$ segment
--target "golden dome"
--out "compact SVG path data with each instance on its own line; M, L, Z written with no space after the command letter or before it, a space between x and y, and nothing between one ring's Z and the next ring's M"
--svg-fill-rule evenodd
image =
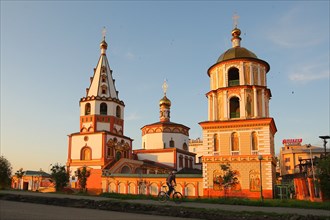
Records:
M217 61L217 63L227 60L235 59L240 58L251 58L258 59L256 55L254 53L247 49L243 47L235 47L227 50L227 51L220 55L220 56Z
M166 94L159 102L160 107L162 105L164 105L171 106L171 102L166 96Z

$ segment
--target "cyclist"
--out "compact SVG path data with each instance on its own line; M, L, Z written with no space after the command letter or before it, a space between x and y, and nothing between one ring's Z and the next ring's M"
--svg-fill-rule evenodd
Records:
M176 171L174 170L171 172L170 173L166 180L166 183L169 188L168 193L167 191L168 196L170 196L174 189L174 186L176 186Z

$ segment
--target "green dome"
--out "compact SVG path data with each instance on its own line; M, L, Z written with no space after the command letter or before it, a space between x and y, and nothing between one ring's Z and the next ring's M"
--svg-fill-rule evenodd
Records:
M243 47L234 47L227 50L227 51L220 55L220 56L217 61L217 63L224 61L233 59L246 58L251 58L258 59L256 55L252 52Z

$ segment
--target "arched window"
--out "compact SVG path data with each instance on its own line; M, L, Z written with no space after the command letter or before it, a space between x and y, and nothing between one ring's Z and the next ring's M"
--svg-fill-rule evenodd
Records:
M173 148L175 147L175 143L172 138L169 143L170 147Z
M188 157L186 156L184 161L185 163L184 167L187 168L188 168Z
M192 168L194 166L192 165L193 163L192 164L193 160L192 158L189 158L189 168Z
M231 86L235 86L239 85L239 70L237 68L233 67L234 68L230 68L228 72L228 84L229 88Z
M217 133L216 135L215 133L213 137L214 151L217 152L219 151L219 141Z
M121 118L121 110L120 106L117 106L116 109L116 117Z
M107 86L103 85L101 88L101 92L103 95L107 94Z
M101 103L100 106L100 114L103 115L107 115L107 104L105 103Z
M91 160L92 156L91 158L91 149L88 147L83 147L81 151L81 160Z
M179 167L182 168L183 166L183 157L181 154L179 157Z
M188 147L186 143L183 143L183 150L187 150L186 151L188 150Z
M232 155L239 155L239 138L237 133L235 132L231 134L231 147Z
M258 139L257 134L255 131L251 133L251 144L252 154L258 154Z
M230 100L230 118L240 118L240 107L239 98L237 97L232 97Z
M90 115L91 111L91 104L90 103L86 103L85 106L85 115Z

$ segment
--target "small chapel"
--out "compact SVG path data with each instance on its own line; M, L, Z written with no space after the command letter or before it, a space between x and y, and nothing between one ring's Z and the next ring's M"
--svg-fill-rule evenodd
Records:
M87 187L89 192L97 193L108 192L152 195L156 196L166 184L166 178L169 172L177 170L177 185L176 190L180 192L186 197L216 197L227 196L249 198L273 198L273 193L275 182L275 170L276 164L274 146L274 137L277 130L275 123L269 112L269 102L271 98L271 92L267 85L267 77L270 67L266 61L259 59L255 53L241 46L241 31L235 23L231 35L232 47L220 55L215 64L207 70L207 74L210 79L210 87L206 95L208 102L208 111L207 120L198 123L202 130L202 137L197 140L190 140L189 135L190 128L184 125L170 121L171 100L166 95L168 87L166 80L163 85L163 96L159 102L159 120L153 123L142 126L142 144L141 148L133 150L133 140L129 137L124 135L124 102L119 99L119 93L116 89L112 70L109 64L106 53L108 45L105 40L105 34L100 44L100 56L85 96L80 99L80 130L69 135L67 167L71 177L71 184L72 188L78 188L76 172L84 167L91 172L87 182ZM225 174L222 165L229 166L235 173L237 177L237 183L228 190L224 189L222 178Z

